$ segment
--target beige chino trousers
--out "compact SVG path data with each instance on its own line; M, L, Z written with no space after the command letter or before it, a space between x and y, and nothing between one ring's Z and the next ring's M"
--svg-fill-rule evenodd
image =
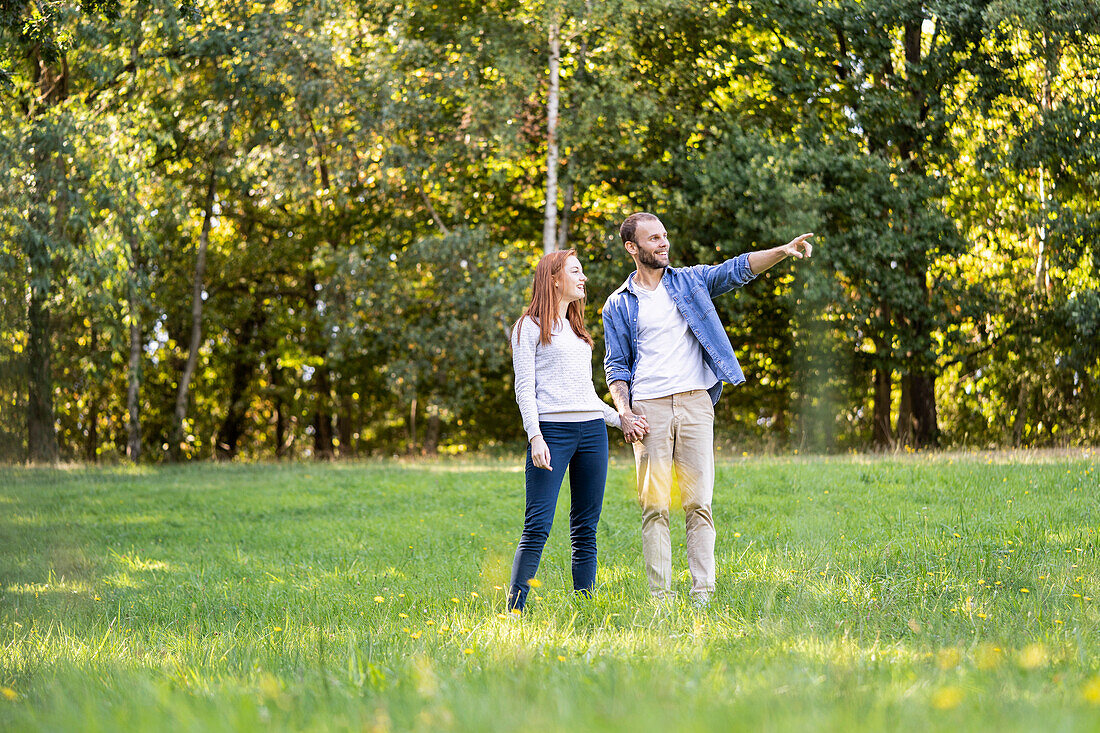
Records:
M639 502L643 511L642 534L643 555L650 592L660 598L670 592L672 576L669 515L674 472L679 485L686 526L686 553L692 580L692 596L707 595L715 589L715 565L714 558L715 530L711 509L714 480L713 425L714 411L709 392L699 389L660 398L638 400L631 406L634 413L645 415L649 424L649 433L639 442L634 444Z

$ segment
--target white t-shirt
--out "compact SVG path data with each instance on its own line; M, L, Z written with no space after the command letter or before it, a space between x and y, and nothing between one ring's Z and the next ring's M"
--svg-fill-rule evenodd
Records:
M652 399L696 389L709 389L717 383L717 377L705 362L703 349L661 281L655 290L649 292L635 282L634 291L638 298L638 359L631 391L633 399Z

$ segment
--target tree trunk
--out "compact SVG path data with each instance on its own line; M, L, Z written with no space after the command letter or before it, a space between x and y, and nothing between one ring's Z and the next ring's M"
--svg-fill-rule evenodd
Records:
M1035 271L1035 288L1040 298L1045 298L1050 285L1047 248L1047 226L1049 219L1049 189L1053 187L1053 179L1048 184L1043 164L1040 160L1038 165L1039 221L1036 232L1037 244L1037 251ZM1044 66L1040 103L1040 125L1048 118L1053 107L1053 97L1051 80L1057 73L1057 69L1060 64L1061 52L1060 45L1052 41L1048 30L1043 30L1043 51L1047 62Z
M321 460L330 460L334 457L332 399L332 391L328 363L327 337L318 310L318 284L315 272L311 271L307 281L307 301L312 318L311 322L313 331L310 348L319 363L313 374L312 380L315 388L315 405L313 418L314 438L314 458Z
M41 271L50 269L48 264L44 267L31 265L31 291L27 310L28 328L27 362L28 394L27 418L29 459L34 462L56 463L59 454L53 404L51 369L50 365L51 353L48 300L50 275Z
M572 178L573 164L571 157L567 163L567 179L563 189L563 205L560 222L558 228L557 239L556 246L558 250L563 250L568 248L569 229L574 198L574 183Z
M559 98L559 69L560 51L559 26L556 19L550 24L549 35L549 91L547 107L547 176L543 239L544 254L554 251L556 243L558 151L557 130Z
M425 434L424 447L423 453L433 456L437 455L441 432L441 419L438 406L433 403L429 403L427 410L428 417Z
M143 281L142 274L144 263L141 255L137 232L131 220L129 233L130 257L130 267L128 289L128 298L130 345L128 372L127 407L128 418L127 427L127 444L126 453L129 460L136 463L140 460L142 443L139 400L140 394L142 345L143 341L140 299L138 293L139 284Z
M331 386L328 369L323 364L315 370L314 377L316 389L317 406L314 415L314 450L316 459L331 460L334 455L333 432L333 417L331 407Z
M1021 383L1018 393L1017 404L1013 424L1013 447L1019 447L1022 445L1024 429L1026 425L1030 392L1028 383Z
M85 463L98 463L98 421L101 399L103 390L97 378L89 384L87 391L87 411L85 420L86 430L83 452ZM95 362L99 338L94 322L89 332L91 361ZM93 372L94 376L98 377L97 373Z
M316 404L313 423L314 431L314 457L319 460L332 460L335 453L332 402L332 388L328 364L329 338L322 323L315 320L315 353L319 358L320 363L314 373L314 383L316 387ZM307 111L307 120L317 156L317 169L324 196L331 200L332 193L329 171L325 156L325 143ZM317 312L318 296L318 284L315 271L311 271L308 279L310 309L314 319L321 319ZM319 221L325 221L324 202L318 197L312 201ZM333 253L337 250L336 244L332 243Z
M574 156L569 154L566 166L566 180L563 190L563 204L560 223L558 227L557 240L557 250L568 249L569 230L571 222L576 178ZM573 81L573 88L576 89L582 85L587 77L586 60L588 45L588 36L583 36L577 59L577 69ZM591 15L591 0L585 0L585 24Z
M916 447L924 448L935 447L939 445L940 432L938 426L937 409L935 395L935 376L925 371L921 371L911 375L911 407L915 429Z
M97 386L93 386L88 393L87 412L86 416L87 432L85 437L83 454L86 463L98 463L98 421L100 409L100 391Z
M250 313L236 335L236 346L233 352L228 407L226 416L219 430L215 444L215 454L219 460L230 460L239 454L239 441L245 430L245 420L250 396L248 390L253 378L256 366L251 354L256 335L265 320L259 298L254 302Z
M275 452L276 458L281 459L285 457L287 449L285 434L286 434L284 408L284 404L281 398L276 398L276 414L275 437Z
M59 451L55 421L51 364L52 348L49 301L52 288L54 260L50 240L60 243L64 240L68 211L65 156L57 154L62 147L45 116L45 111L66 99L69 73L66 59L62 56L55 67L42 56L40 49L36 47L31 54L32 74L37 96L29 111L32 120L34 148L33 158L35 183L30 208L31 231L22 238L29 271L29 293L27 309L28 342L27 347L27 383L28 393L27 414L28 457L31 461L52 463L58 461ZM50 215L50 194L54 195L54 212Z
M181 454L184 437L184 422L186 418L189 386L196 368L202 334L203 284L215 193L216 169L215 163L211 163L207 180L203 214L203 223L197 250L193 287L192 326L188 358L179 385L175 407L172 432L169 442L170 459L178 460Z
M910 373L909 386L910 396L909 403L914 431L915 447L925 448L938 446L940 434L938 423L935 389L935 357L930 355L932 348L931 329L923 316L913 320L913 329L927 345L915 360L916 368ZM931 312L930 297L926 271L916 274L917 282L917 292L921 295L923 312Z
M406 421L407 443L407 453L411 455L415 454L417 450L417 412L418 402L416 397L414 396L411 401L408 420Z
M142 333L139 306L135 292L136 286L131 282L129 303L130 319L130 352L128 370L127 409L128 407L127 442L126 452L128 459L136 463L140 459L142 438L141 433L139 398L141 375Z
M353 417L354 405L348 394L340 393L340 408L336 420L337 433L340 444L340 457L353 457L356 453Z
M898 419L896 427L897 445L909 447L914 446L916 431L913 414L912 373L906 373L901 376L901 390Z
M282 389L283 383L282 370L277 363L277 359L273 358L269 363L269 368L273 398L275 405L275 454L278 459L285 457L288 445L286 439L286 421L285 406Z
M893 447L893 435L891 429L892 392L892 370L882 366L877 366L874 371L873 446L879 450L886 450Z

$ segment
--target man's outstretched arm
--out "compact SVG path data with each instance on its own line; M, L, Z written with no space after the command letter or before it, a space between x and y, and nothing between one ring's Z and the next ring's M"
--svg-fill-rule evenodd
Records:
M785 259L792 256L799 259L812 257L812 245L808 240L814 233L806 233L796 238L787 244L770 249L752 252L748 256L748 265L754 275L759 275Z

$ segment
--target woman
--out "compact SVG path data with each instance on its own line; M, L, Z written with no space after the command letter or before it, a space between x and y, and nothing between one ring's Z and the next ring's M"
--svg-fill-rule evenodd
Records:
M620 426L619 415L597 397L592 380L592 339L583 323L586 277L573 249L546 254L536 266L531 302L513 329L512 339L516 397L529 441L525 468L526 507L523 531L514 560L508 599L508 610L519 613L524 609L531 579L535 576L554 516L559 491L568 466L571 486L570 529L574 591L588 595L594 585L597 562L596 530L602 506L608 459L606 424Z

